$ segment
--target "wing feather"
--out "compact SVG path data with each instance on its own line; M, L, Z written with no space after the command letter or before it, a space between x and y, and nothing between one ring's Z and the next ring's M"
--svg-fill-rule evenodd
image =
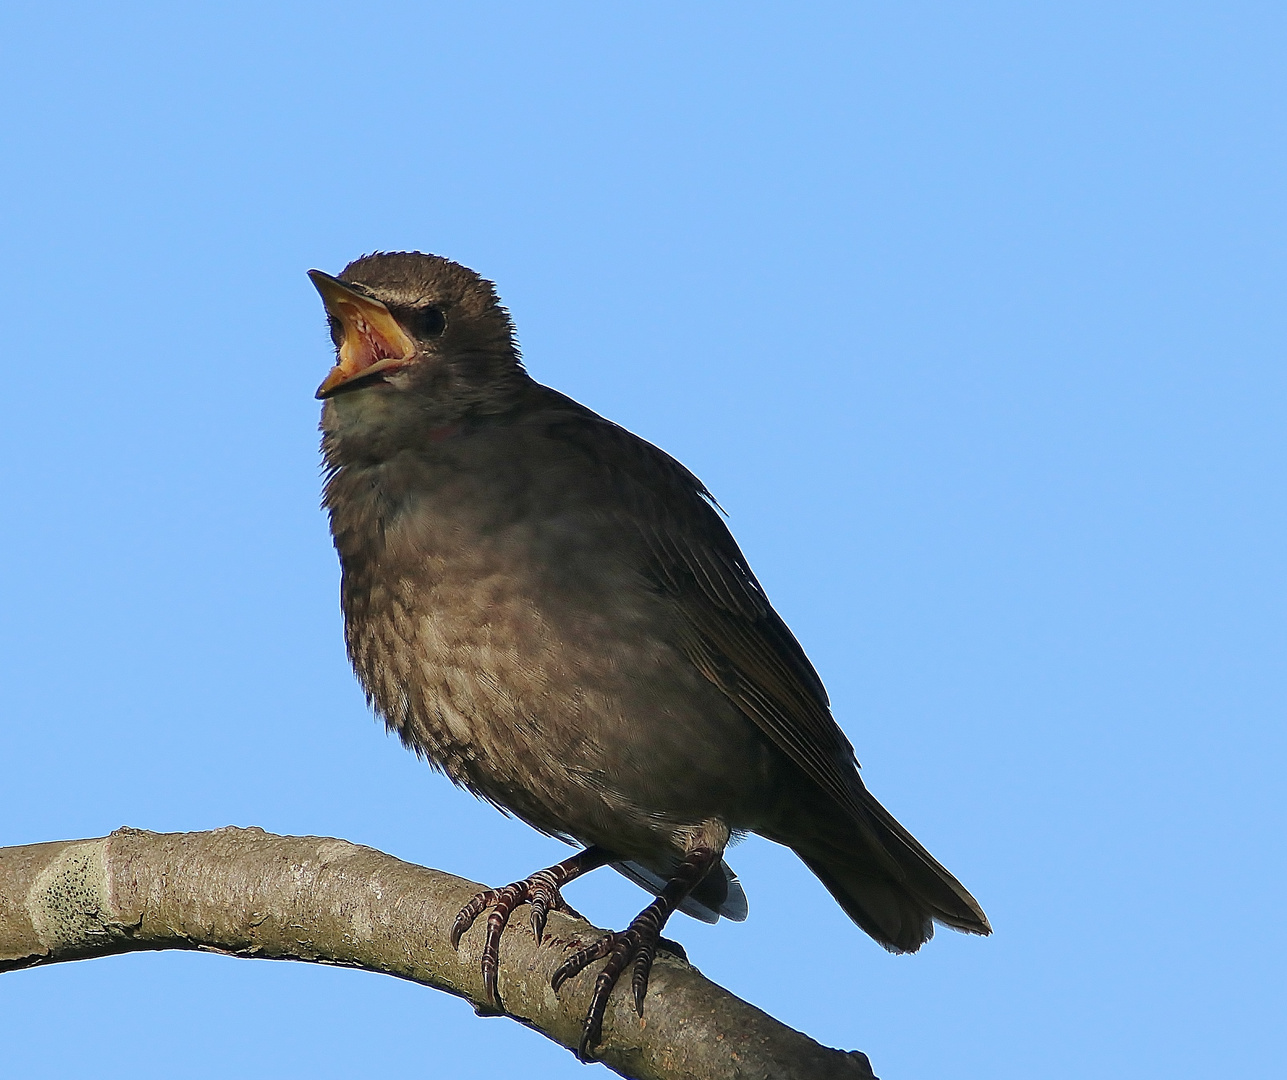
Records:
M681 645L689 659L810 778L861 820L864 793L851 744L834 720L823 684L799 643L775 611L700 480L662 450L587 410L557 425L559 438L582 446L607 471L619 498L621 527L636 531L648 554L646 573L652 587L672 598L684 624Z

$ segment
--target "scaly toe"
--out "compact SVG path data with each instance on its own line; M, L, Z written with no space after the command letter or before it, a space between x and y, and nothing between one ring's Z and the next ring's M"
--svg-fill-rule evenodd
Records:
M642 1020L644 1009L644 1000L648 986L651 967L655 956L656 947L654 943L645 943L639 950L635 958L632 976L632 990L637 1014Z
M568 958L556 971L551 981L552 988L556 993L567 980L578 974L591 963L609 955L620 935L608 934L592 945L583 948Z
M450 942L454 950L458 950L460 940L482 911L493 904L498 894L496 890L486 890L476 894L461 910L456 917L449 936Z

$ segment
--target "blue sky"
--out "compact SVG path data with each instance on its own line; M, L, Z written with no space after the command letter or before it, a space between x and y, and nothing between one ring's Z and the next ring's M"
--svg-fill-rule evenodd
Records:
M304 270L334 271L370 249L423 249L454 257L499 282L533 374L667 448L707 481L770 595L821 671L872 789L978 896L997 929L987 941L942 932L916 957L890 957L854 928L792 854L753 838L731 854L752 903L746 924L670 926L708 976L825 1043L867 1051L882 1078L1272 1075L1282 1072L1284 669L1284 13L1278 4L1125 3L1068 5L428 5L424 4L12 5L0 12L0 231L8 405L0 434L0 710L0 844L100 835L120 825L179 831L235 824L349 839L494 884L512 880L566 851L459 792L401 750L368 715L343 656L335 561L318 503L315 387L331 362L324 318ZM589 1076L564 1050L435 992L364 973L163 953L64 965L0 977L0 1043L13 1076L195 1077L375 1074ZM628 921L645 895L606 871L572 887L568 898L603 926Z

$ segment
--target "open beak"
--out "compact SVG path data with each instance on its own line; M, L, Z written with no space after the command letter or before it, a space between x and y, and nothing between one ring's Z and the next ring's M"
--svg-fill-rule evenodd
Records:
M316 392L316 398L324 399L352 380L401 366L412 360L415 352L414 343L393 317L386 306L322 271L314 269L307 272L319 293L329 315L341 323L344 332L338 360Z

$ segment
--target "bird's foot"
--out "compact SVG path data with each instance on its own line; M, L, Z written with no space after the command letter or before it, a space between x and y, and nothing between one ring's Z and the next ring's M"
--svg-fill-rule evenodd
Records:
M450 933L452 948L458 949L461 938L482 912L490 908L481 960L481 969L487 1002L494 1008L500 1008L498 990L499 944L502 933L516 907L525 902L530 904L530 923L537 942L541 942L549 911L556 910L573 913L561 896L561 887L577 877L608 862L612 856L598 848L591 847L564 861L502 888L478 892L457 915Z
M577 1054L583 1062L591 1061L590 1048L601 1041L603 1019L611 992L624 970L633 960L632 986L636 1010L642 1018L643 1002L660 931L652 928L653 921L644 918L657 905L653 904L625 932L609 934L594 944L578 951L559 967L552 979L552 987L557 992L563 983L597 960L608 958L596 979Z
M609 934L597 942L576 952L561 965L552 978L552 987L556 993L565 982L597 960L608 958L596 979L578 1050L578 1057L584 1062L591 1061L590 1049L601 1041L602 1027L608 1001L615 984L628 966L632 966L631 985L636 1011L641 1018L651 970L664 925L677 906L719 858L719 854L710 849L701 848L689 853L661 894L638 915L624 932Z

